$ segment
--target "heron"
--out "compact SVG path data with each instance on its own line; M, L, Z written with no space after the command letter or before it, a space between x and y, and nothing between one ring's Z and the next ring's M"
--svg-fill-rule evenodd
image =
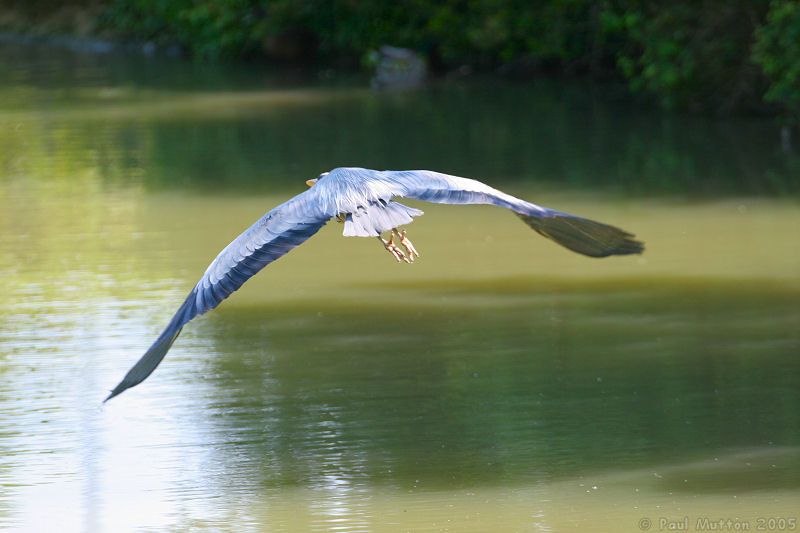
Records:
M476 180L427 170L395 171L380 171L362 168L336 168L306 181L308 189L269 211L230 243L216 256L158 338L112 390L104 402L141 383L156 369L186 324L196 317L212 310L264 267L283 256L310 238L332 219L342 223L344 237L375 237L396 262L410 264L421 256L403 228L424 212L401 203L396 200L402 198L441 204L490 204L508 209L539 234L576 253L595 258L643 253L644 245L632 234L613 226L524 201Z

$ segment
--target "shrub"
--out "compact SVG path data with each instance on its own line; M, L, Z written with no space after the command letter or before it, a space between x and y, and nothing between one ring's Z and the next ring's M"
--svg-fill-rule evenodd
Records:
M754 61L761 66L770 83L765 95L765 100L781 104L795 123L800 119L800 3L795 1L773 0L770 5L766 23L757 30L753 56Z

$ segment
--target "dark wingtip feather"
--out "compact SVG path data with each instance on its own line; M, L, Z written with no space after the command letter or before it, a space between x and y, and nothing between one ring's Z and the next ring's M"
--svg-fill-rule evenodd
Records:
M635 239L634 235L616 227L565 213L552 211L542 214L529 215L517 213L519 217L528 225L540 234L573 251L587 256L600 258L615 255L622 255L641 254L644 250L644 243Z
M153 372L163 359L180 333L183 326L198 314L195 302L196 292L193 290L173 317L166 328L145 353L126 374L122 380L113 388L108 396L102 401L105 403L126 390L137 385L143 381Z
M103 404L126 390L137 385L146 379L155 369L161 362L179 334L182 328L168 327L154 343L128 372L122 380L110 393L103 402Z

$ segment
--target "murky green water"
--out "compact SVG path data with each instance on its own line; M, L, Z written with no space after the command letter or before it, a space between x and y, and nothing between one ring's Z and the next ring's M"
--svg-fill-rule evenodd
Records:
M800 214L797 158L779 153L769 121L666 117L629 107L592 87L450 82L408 94L371 94L360 81L272 72L253 66L213 68L134 58L90 58L0 47L0 442L0 528L37 531L216 530L261 531L632 531L665 529L672 521L729 518L757 529L762 518L800 518ZM161 367L148 381L102 407L101 399L156 336L217 251L270 207L304 188L303 181L330 167L347 164L383 168L427 167L476 177L537 202L598 218L634 231L649 244L645 256L597 261L572 255L539 237L508 213L489 207L422 206L427 214L408 229L424 257L413 266L396 265L372 239L344 239L336 223L259 275L217 310L189 325Z

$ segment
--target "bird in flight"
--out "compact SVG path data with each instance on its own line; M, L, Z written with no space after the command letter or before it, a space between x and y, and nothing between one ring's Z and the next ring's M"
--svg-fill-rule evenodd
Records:
M344 224L344 237L376 237L396 261L409 264L420 256L402 227L424 212L397 202L397 197L443 204L492 204L511 210L536 232L575 252L591 257L602 257L643 253L644 245L631 234L616 227L534 204L514 197L478 181L426 170L400 171L381 171L359 168L337 168L305 182L310 188L269 211L222 250L212 262L159 337L110 393L105 401L142 382L156 369L185 325L195 317L213 309L259 271L308 239L333 218Z

